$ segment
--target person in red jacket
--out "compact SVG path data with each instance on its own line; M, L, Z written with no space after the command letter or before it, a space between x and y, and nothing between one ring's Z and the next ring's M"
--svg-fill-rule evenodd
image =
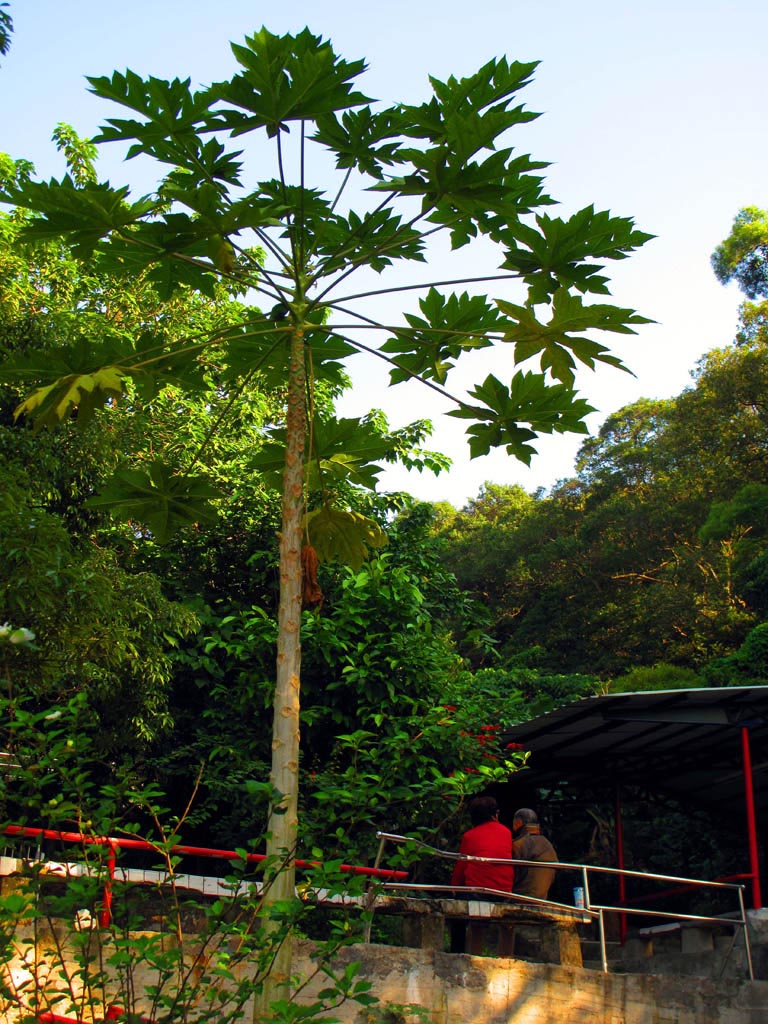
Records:
M468 856L512 860L512 832L499 822L499 810L496 800L489 796L475 798L468 807L473 827L463 835L458 853ZM451 885L494 889L506 893L511 893L514 880L514 870L511 864L498 864L473 861L458 860L453 869Z

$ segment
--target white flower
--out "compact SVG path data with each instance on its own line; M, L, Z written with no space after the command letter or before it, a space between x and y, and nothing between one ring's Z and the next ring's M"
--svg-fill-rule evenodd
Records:
M27 644L35 639L35 632L23 627L11 631L9 637L10 643L17 645Z

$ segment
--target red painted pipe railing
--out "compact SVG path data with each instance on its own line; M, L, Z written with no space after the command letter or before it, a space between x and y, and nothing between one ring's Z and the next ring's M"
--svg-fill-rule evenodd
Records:
M112 886L116 864L116 851L120 849L159 853L158 847L144 840L126 838L94 836L84 834L24 826L8 825L3 830L7 836L37 839L49 839L72 844L104 846L108 848L107 861L108 879L105 886L103 903L99 916L99 925L106 928L111 920ZM169 854L206 857L225 860L243 860L243 854L235 850L227 850L178 844L169 850ZM341 864L339 870L344 873L389 881L406 880L409 872L365 866ZM296 859L294 864L301 869L322 867L322 862ZM247 853L245 857L246 863L260 863L266 860L266 855ZM69 1019L62 1018L58 1023Z
M80 1018L71 1017L63 1015L57 1014L51 1011L45 1011L36 1015L36 1020L41 1024L82 1024ZM124 1008L116 1004L111 1004L108 1008L103 1021L117 1021L126 1016L126 1012ZM143 1016L138 1018L141 1024L157 1024L152 1019Z

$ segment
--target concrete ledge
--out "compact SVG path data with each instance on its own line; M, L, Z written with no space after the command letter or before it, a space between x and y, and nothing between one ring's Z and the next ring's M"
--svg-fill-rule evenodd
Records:
M647 975L643 976L611 975L579 968L376 945L343 948L331 966L341 971L350 963L360 963L358 978L371 982L372 992L381 1002L381 1008L414 1006L426 1009L430 1024L639 1024L763 1024L768 1018L768 982L711 981L706 979ZM302 980L317 974L314 943L298 940L295 945L294 973ZM386 1018L349 1001L332 1013L343 1024L369 1024ZM62 984L54 964L38 961L37 971L50 1002ZM301 1003L312 1004L328 981L324 975L313 979L302 994ZM137 993L157 980L147 965L134 980ZM399 1011L389 1019L419 1024L419 1014ZM31 970L31 964L16 960L5 967L17 973ZM18 1024L19 1015L7 1009L2 1024ZM115 999L119 990L116 980L107 986L109 999ZM252 1006L244 1006L244 1020L251 1020ZM149 1004L138 1004L137 1012L148 1012Z
M342 951L338 963L361 961L360 976L373 983L373 993L386 1003L419 1005L429 1009L431 1024L640 1024L764 1024L768 1017L768 982L714 981L697 978L613 975L572 967L378 946L354 946ZM342 1009L344 1024L360 1024L367 1019L351 1007ZM407 1024L419 1020L405 1016Z

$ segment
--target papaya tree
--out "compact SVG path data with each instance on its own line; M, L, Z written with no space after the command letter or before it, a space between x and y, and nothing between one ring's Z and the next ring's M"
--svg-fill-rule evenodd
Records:
M317 416L316 394L343 379L342 361L358 352L376 353L393 384L416 379L449 402L451 415L466 420L471 456L478 457L498 446L528 464L538 433L586 432L584 417L593 410L575 389L576 364L624 366L593 333L631 334L645 318L604 301L584 300L609 294L603 261L623 259L650 238L627 219L588 206L566 218L552 216L540 171L547 165L511 148L510 134L538 116L518 103L518 93L531 79L537 64L494 59L466 78L431 79L431 98L416 104L378 105L356 88L366 63L344 60L309 30L279 37L263 28L231 48L240 69L230 78L195 92L185 79L142 78L132 71L88 79L95 95L126 108L128 116L108 118L94 142L127 144L127 158L142 156L160 167L156 191L138 198L106 182L28 181L4 189L3 200L30 213L24 237L31 243L61 236L117 276L146 273L163 296L188 287L212 295L217 279L226 279L252 303L238 325L170 347L147 332L115 341L109 350L74 344L62 350L55 373L46 377L38 366L36 385L17 411L50 428L67 416L86 420L133 389L150 395L170 379L194 382L194 363L213 348L222 366L220 388L233 395L254 377L284 391L286 414L254 457L253 470L269 474L282 465L279 610L268 852L286 863L268 890L272 903L293 900L299 739L302 557L361 559L383 539L375 525L341 505L333 485L340 482L373 487L381 462L391 454L365 422ZM170 472L159 453L155 466L118 473L99 500L121 515L142 522L153 507L164 509L164 530L201 519L216 500L208 482L197 471ZM450 393L447 380L467 352L506 343L514 370L505 381L491 373L468 392ZM429 280L430 242L445 235L457 268L444 281ZM288 942L275 963L263 1005L276 998L291 973ZM401 315L381 315L375 297L419 302ZM473 274L477 247L498 254L493 275ZM383 275L405 265L414 269L387 282Z

